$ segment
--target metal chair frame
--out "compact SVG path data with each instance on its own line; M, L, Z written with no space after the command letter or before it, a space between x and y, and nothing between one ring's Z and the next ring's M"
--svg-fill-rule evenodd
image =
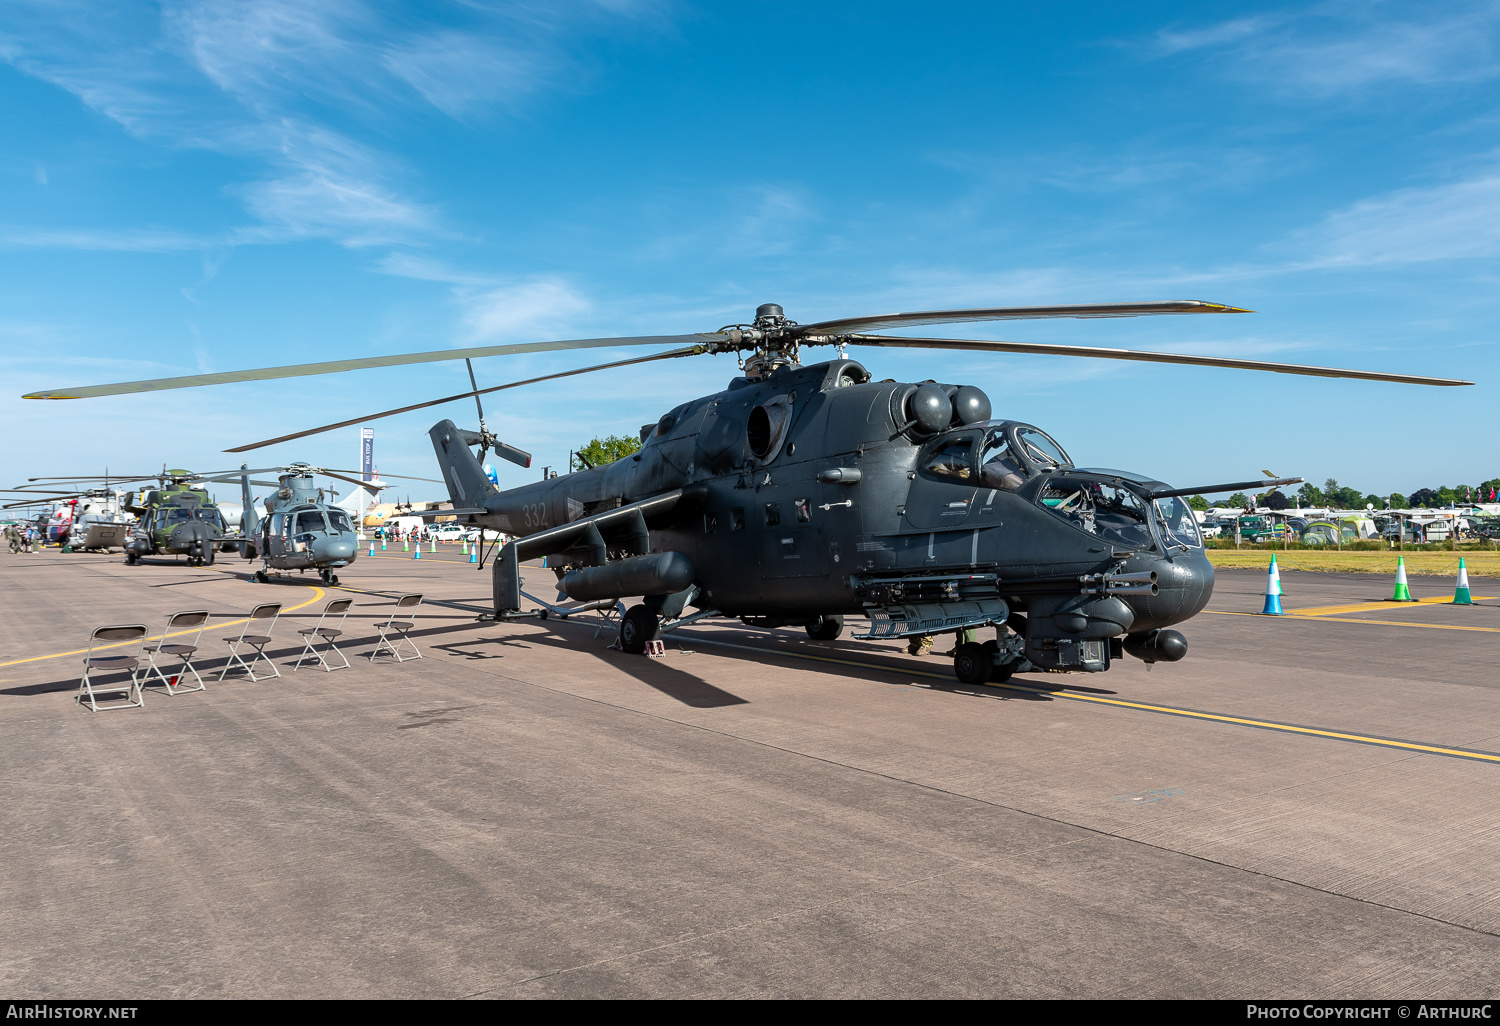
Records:
M342 627L355 600L343 598L332 600L326 604L316 625L312 627L299 629L298 633L304 637L304 647L292 669L297 671L310 653L321 667L328 672L351 666L345 654L336 647L335 639L343 634ZM314 644L320 638L326 645L326 650L338 655L342 661L341 665L330 665ZM337 623L332 627L322 626L329 616L338 616Z
M87 698L87 708L94 712L144 707L140 676L140 653L148 629L144 624L104 626L97 628L92 632L88 651L83 660L84 669L75 701L81 706ZM116 644L136 642L133 655L109 656L95 656L94 651L100 642ZM98 686L91 679L92 672L108 673L117 671L130 671L129 683ZM97 700L98 694L123 693L127 701L99 706Z
M375 625L378 633L377 644L368 657L372 663L376 657L383 649L388 649L398 663L424 657L408 633L415 625L414 621L399 621L395 619L395 613L403 609L413 609L420 605L424 595L413 593L398 596L391 619ZM413 649L414 655L406 658L401 655L400 646L403 641ZM397 635L397 642L393 645L389 638L390 631Z
M281 611L281 603L262 603L251 610L239 636L224 639L230 648L230 656L218 679L221 683L229 670L237 666L245 671L250 681L280 677L279 671L265 652L265 648L271 643L276 621ZM252 635L248 633L253 624L268 618L272 621L263 634ZM247 664L239 653L241 644L247 644L256 650L256 656ZM263 659L271 669L271 673L259 678L255 676L253 667Z
M160 680L166 693L170 695L206 690L206 685L191 662L197 651L203 630L210 615L208 610L178 611L170 616L159 640L156 644L144 647L149 659L142 686L148 686L152 678ZM181 665L169 680L156 660L159 656L177 656L181 661ZM198 627L190 645L168 641L175 628L192 628ZM179 682L185 672L191 673L197 683L197 687L191 687Z

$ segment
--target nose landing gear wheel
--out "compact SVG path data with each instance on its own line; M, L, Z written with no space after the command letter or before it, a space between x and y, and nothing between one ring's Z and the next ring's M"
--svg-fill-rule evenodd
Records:
M648 642L658 639L659 620L655 613L643 605L636 605L626 612L619 629L619 642L622 651L632 654L644 654Z
M976 685L988 683L995 665L991 653L978 643L968 641L957 648L954 658L954 672L959 681L967 685Z
M258 583L268 583L269 579L264 570L257 570L252 578Z

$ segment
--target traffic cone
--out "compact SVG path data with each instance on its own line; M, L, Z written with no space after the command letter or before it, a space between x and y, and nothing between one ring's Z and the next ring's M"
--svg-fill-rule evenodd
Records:
M382 538L381 545L381 550L386 552L387 544L384 538Z
M422 558L420 544L418 544L413 553L413 558L419 560Z
M1281 593L1279 571L1274 554L1273 554L1268 573L1265 596L1265 603L1261 615L1284 615L1281 603Z
M368 555L373 557L374 551L374 543L372 539L369 543Z
M469 556L469 564L477 563L477 551L471 549L468 554Z
M1394 593L1390 601L1403 602L1415 602L1409 591L1406 567L1404 563L1404 557L1398 557L1398 565Z
M1453 604L1463 604L1470 605L1474 604L1472 598L1464 559L1460 556L1457 584Z
M433 553L437 553L437 543L435 539L431 543L430 551Z
M403 551L410 551L410 543L409 539L403 539Z

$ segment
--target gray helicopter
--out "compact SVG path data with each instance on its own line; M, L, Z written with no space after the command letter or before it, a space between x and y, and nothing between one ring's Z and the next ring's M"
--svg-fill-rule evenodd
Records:
M726 390L676 406L642 429L642 451L614 463L501 492L483 473L486 449L525 466L530 458L487 432L480 405L478 433L441 420L429 433L455 508L442 512L518 537L503 546L492 568L495 618L521 617L520 563L547 555L563 595L586 604L643 596L622 618L619 641L626 651L641 652L665 629L710 616L733 616L758 627L801 626L815 639L834 640L851 614L869 619L863 638L907 638L995 627L994 640L958 644L953 665L959 679L972 685L1031 670L1103 671L1126 653L1149 663L1182 659L1188 643L1173 627L1199 613L1211 596L1214 574L1185 496L1299 482L1289 478L1175 488L1144 474L1078 467L1062 446L1040 428L994 416L988 396L972 385L878 381L842 351L849 345L1065 355L1446 386L1470 382L1390 373L1066 345L902 337L866 333L905 325L1030 318L1246 313L1218 303L1178 302L934 311L796 324L776 304L761 305L753 322L695 335L551 342L362 359L36 393L37 398L64 398L553 349L675 344L681 349L480 389L469 366L471 391L374 415L395 414L543 380L639 363L713 353L749 352ZM839 346L840 359L803 366L799 350L816 345ZM243 451L373 418L364 417L228 450Z
M353 563L357 557L358 534L347 511L325 500L325 491L315 484L315 475L320 474L355 484L374 495L385 483L345 476L358 471L334 471L298 462L286 467L251 469L242 465L240 476L244 512L242 554L248 560L260 559L263 566L252 575L256 582L267 583L275 571L317 571L323 583L336 586L340 581L335 572ZM251 493L252 475L280 472L275 492L264 499L265 519L258 518ZM405 478L428 481L433 479Z

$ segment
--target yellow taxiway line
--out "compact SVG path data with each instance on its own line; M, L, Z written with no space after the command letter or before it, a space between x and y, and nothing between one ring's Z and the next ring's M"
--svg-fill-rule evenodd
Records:
M1285 614L1295 616L1314 617L1383 609L1393 611L1425 605L1453 604L1453 599L1446 597L1429 597L1410 602L1378 601L1354 604L1286 609ZM1474 601L1489 601L1494 598L1490 596L1473 596Z
M9 666L69 656L88 654L89 648L80 649L24 658L0 663L0 667ZM297 585L312 588L314 596L295 606L282 610L283 614L297 611L318 601L325 593L324 588L308 585ZM146 642L162 640L166 638L199 633L194 628L182 631L145 638ZM248 622L248 617L215 625L205 626L204 630L212 630L241 625ZM138 644L134 641L96 646L93 651ZM219 572L233 573L227 570Z
M1431 629L1476 632L1500 633L1500 628L1459 625L1453 625L1348 618L1320 615L1315 617L1286 615L1280 618L1266 617L1270 619L1311 622L1332 622L1392 626L1425 629ZM1217 610L1203 610L1202 613L1254 617L1265 617L1267 614Z
M1500 764L1500 754L1495 753L1425 744L1408 740L1382 737L1187 709L1022 685L1007 682L979 686L1057 698L1287 733L1324 738L1400 750ZM718 641L691 635L692 643L740 650L763 655L778 655L900 675L923 677L956 683L951 675L790 651L778 648L765 648Z

